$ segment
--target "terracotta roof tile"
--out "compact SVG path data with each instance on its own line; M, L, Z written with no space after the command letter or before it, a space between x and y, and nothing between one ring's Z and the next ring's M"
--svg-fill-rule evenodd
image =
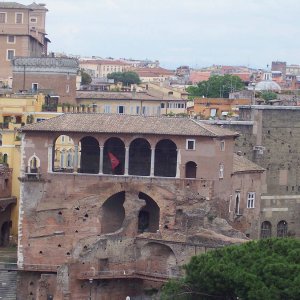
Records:
M246 157L235 154L234 153L233 166L233 173L248 172L253 172L255 171L262 172L266 170L253 162L247 159Z
M191 119L187 118L161 117L155 117L136 115L107 114L91 113L79 113L75 114L66 114L46 120L42 122L27 125L21 128L22 132L33 131L56 132L75 132L98 133L134 133L147 134L168 135L191 136L206 136L210 137L229 136L235 136L236 133L226 129L211 125L196 122Z

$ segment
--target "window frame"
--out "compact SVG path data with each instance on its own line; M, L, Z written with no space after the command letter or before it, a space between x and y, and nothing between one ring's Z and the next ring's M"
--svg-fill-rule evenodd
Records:
M20 12L16 12L15 15L15 24L23 24L24 18L24 13ZM19 15L21 15L21 22L17 22L18 16Z
M121 115L125 114L125 105L118 105L117 108L117 114L123 114ZM122 108L123 112L120 112L120 108Z
M111 105L104 105L104 113L111 113Z
M29 22L33 24L36 24L37 22L37 17L29 17ZM33 18L35 21L32 21Z
M219 166L219 179L223 179L224 177L224 163L220 163Z
M4 22L0 22L0 24L4 24L7 23L7 12L4 12L0 11L0 14L4 14ZM1 21L1 17L0 19Z
M255 208L255 203L256 193L254 192L248 192L247 195L247 208L251 209Z
M195 151L196 149L196 140L194 139L186 139L186 150L189 151ZM189 148L189 143L191 142L193 143L193 147L191 148Z
M221 140L220 143L220 151L224 152L225 150L225 140Z
M6 60L8 61L12 61L10 60L14 59L15 55L15 49L7 49L6 54ZM13 57L11 58L9 58L9 52L12 51L13 53Z
M8 35L7 38L7 44L15 44L16 42L16 36L14 35ZM13 37L13 41L9 41L10 36L11 37Z

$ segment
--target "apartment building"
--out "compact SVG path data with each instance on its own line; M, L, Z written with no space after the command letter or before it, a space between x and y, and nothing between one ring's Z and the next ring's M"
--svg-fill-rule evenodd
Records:
M45 4L39 4L33 3L30 5L24 5L14 2L0 2L0 24L1 28L0 35L0 84L5 85L7 84L8 80L12 75L11 61L15 56L26 57L40 57L47 54L47 43L50 41L46 37L45 24L46 14L48 10L46 9Z

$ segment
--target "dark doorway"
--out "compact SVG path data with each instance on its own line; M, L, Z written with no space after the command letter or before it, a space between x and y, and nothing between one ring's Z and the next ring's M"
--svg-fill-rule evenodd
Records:
M176 175L177 161L177 149L176 145L173 141L166 139L158 142L155 149L155 163L154 174L155 176L170 177L175 177Z
M186 176L184 177L189 178L195 178L197 177L196 173L197 175L197 164L195 162L191 161L190 161L186 163L185 168Z
M288 229L288 223L285 221L283 220L279 222L277 226L277 237L287 237Z
M118 138L110 138L105 142L104 147L103 169L103 173L106 174L123 175L124 173L125 157L125 146L122 140Z
M100 150L98 141L94 138L89 136L81 139L81 154L80 173L98 174L99 172L99 168Z
M270 222L268 221L264 221L261 226L261 238L270 238L271 236L271 232L272 226Z
M11 222L9 221L5 221L7 222L4 222L1 228L0 245L1 246L8 246L9 244L10 228Z
M159 228L160 209L159 207L153 199L147 195L141 192L139 194L139 198L144 200L146 201L146 205L140 210L138 218L138 232L142 233L143 232L151 232L156 233Z
M132 175L146 176L150 176L151 160L151 148L149 143L146 139L138 138L131 142L129 150L129 174Z

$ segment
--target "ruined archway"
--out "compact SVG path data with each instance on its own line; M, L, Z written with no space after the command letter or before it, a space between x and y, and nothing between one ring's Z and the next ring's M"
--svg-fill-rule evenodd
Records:
M131 142L129 150L129 174L131 175L146 176L150 176L151 160L151 147L149 143L146 139L138 138Z
M59 135L55 141L54 146L54 154L53 171L56 172L73 172L74 167L73 163L74 159L75 146L72 138L66 135ZM68 156L67 158L68 153L72 153L72 162L70 165L68 162Z
M176 175L177 161L177 148L176 144L172 141L168 139L165 139L160 141L156 144L155 153L155 160L154 175L156 176L171 177L175 177Z
M185 168L185 178L196 178L197 176L197 164L195 163L196 162L190 161L186 163Z
M103 234L108 233L112 233L120 229L121 229L123 222L125 218L125 210L123 205L125 201L125 193L124 191L115 194L108 198L104 203L101 208L100 213L101 233Z
M106 174L124 175L125 155L125 147L124 143L121 139L113 137L114 138L110 138L105 142L104 146L103 165L103 173Z
M261 228L261 238L270 238L272 233L272 226L270 222L268 221L264 221L263 223L262 221Z
M98 141L93 137L89 136L88 136L86 137L85 137L80 140L81 146L81 150L80 169L80 173L98 174L100 172L99 171L100 150ZM67 155L66 157L66 164L67 162Z
M138 232L140 233L147 232L151 232L156 233L159 228L160 209L156 202L149 196L148 195L141 192L139 194L139 198L145 200L146 204L146 205L142 207L139 213L138 218Z
M138 269L143 272L150 273L154 273L164 275L171 275L175 272L177 264L176 257L174 253L170 247L166 245L160 243L150 242L143 246L141 250L141 256L138 262Z

